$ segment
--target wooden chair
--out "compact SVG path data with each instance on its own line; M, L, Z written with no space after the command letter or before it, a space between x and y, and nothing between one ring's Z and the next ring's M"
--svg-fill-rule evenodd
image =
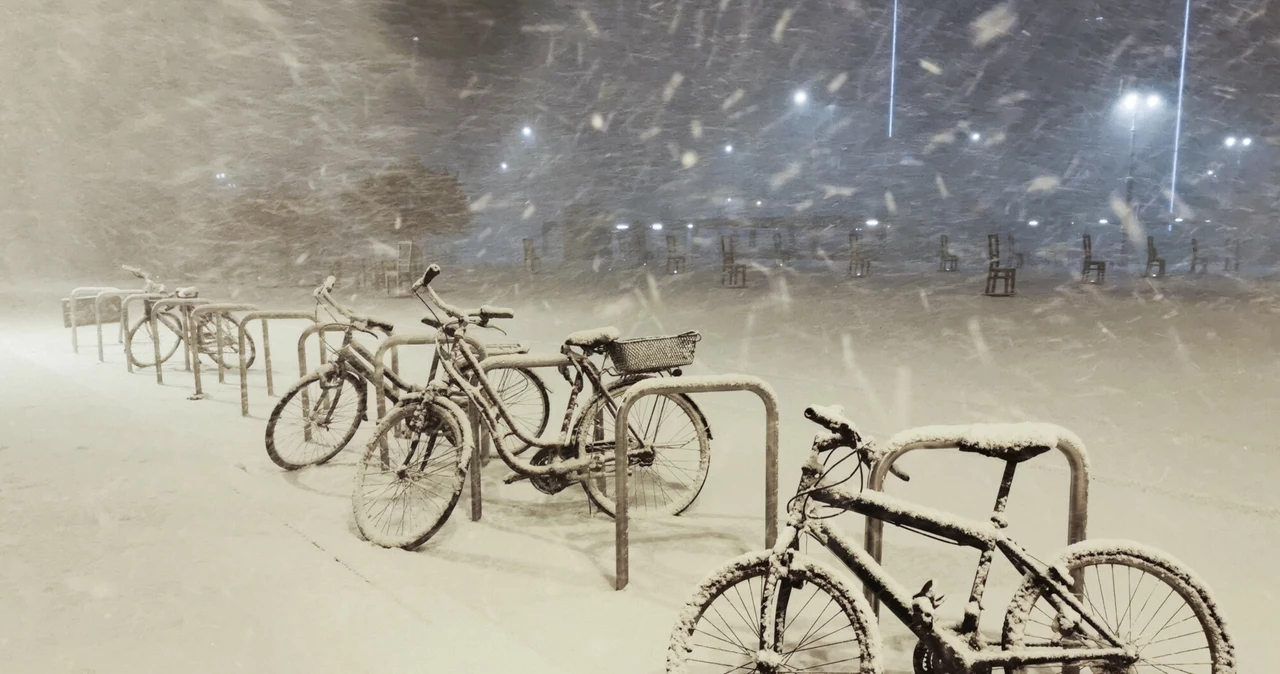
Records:
M1144 272L1144 276L1157 278L1161 278L1165 276L1166 266L1166 260L1158 256L1153 236L1147 236L1147 260ZM1156 273L1152 273L1152 268L1156 268Z
M940 238L939 261L939 271L944 272L953 272L957 271L958 265L958 256L949 253L948 240L948 236L944 234Z
M1013 234L1011 232L1008 236L1008 240L1010 260L1010 266L1016 269L1020 269L1024 264L1024 254L1016 250L1016 240Z
M676 274L685 270L685 256L679 249L677 238L672 235L666 236L667 252L666 272L669 274Z
M746 286L746 265L736 262L734 238L722 236L720 240L722 252L722 274L721 285L732 288L742 288Z
M871 262L863 256L861 245L861 237L859 232L856 230L849 235L850 245L850 260L848 272L848 278L862 278L869 275Z
M540 268L540 259L535 248L533 240L529 238L523 239L524 255L524 263L526 270L533 274L539 273Z
M1105 281L1106 269L1106 261L1093 260L1092 249L1092 239L1090 234L1084 234L1082 239L1084 255L1082 265L1082 282L1101 283ZM1094 279L1090 281L1090 274L1094 274Z
M1224 256L1224 272L1238 272L1240 267L1240 243L1238 239L1228 239L1226 243L1226 253Z
M1000 236L996 234L988 234L989 264L984 294L988 296L1011 296L1016 294L1016 269L1011 267L1001 267L1000 246ZM997 282L1003 282L1003 292L996 292Z
M792 251L784 247L782 232L774 232L773 238L775 257L775 266L788 266L792 259Z
M1193 238L1191 242L1192 254L1190 265L1190 274L1203 274L1207 273L1209 262L1208 258L1200 256L1200 251L1197 239Z

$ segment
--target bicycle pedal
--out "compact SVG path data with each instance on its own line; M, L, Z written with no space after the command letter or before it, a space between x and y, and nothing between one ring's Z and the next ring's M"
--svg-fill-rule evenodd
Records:
M527 475L516 474L515 473L503 479L503 483L507 485L513 484L520 481L527 480L531 477Z

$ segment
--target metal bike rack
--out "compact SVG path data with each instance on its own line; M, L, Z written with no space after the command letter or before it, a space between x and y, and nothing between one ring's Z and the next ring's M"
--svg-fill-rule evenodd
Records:
M124 345L126 357L126 364L128 372L132 373L134 371L132 359L128 356L131 352L132 340L132 334L128 327L129 307L130 303L135 301L156 300L164 298L164 295L159 293L136 293L123 298L121 306L121 322L124 339Z
M481 421L481 415L469 411L472 428L472 436L475 440L476 445L472 454L469 478L471 521L479 521L482 517L482 478L481 474L489 448L491 439L485 426ZM506 353L501 355L495 355L481 361L481 369L487 375L491 370L521 368L532 369L569 366L571 362L568 356L561 354L532 354ZM512 345L495 345L495 352L499 349L509 349Z
M213 314L227 314L230 319L230 312L252 312L260 309L254 304L216 303L203 305L192 311L189 320L187 346L190 352L193 368L195 398L203 397L199 351L199 337L197 331L201 318ZM223 349L223 321L215 321L215 339L218 352L217 359L219 383L224 383L226 370ZM243 349L240 353L241 371L244 372L244 354Z
M777 491L778 485L778 406L775 391L764 381L756 377L741 375L716 375L712 376L687 376L642 380L631 386L624 394L619 405L615 427L615 590L623 590L629 582L629 544L627 498L627 470L623 469L627 464L628 436L628 416L635 401L647 395L747 391L759 397L765 408L765 531L766 547L772 548L776 540L779 515Z
M163 365L161 361L158 318L162 309L172 305L180 308L180 324L181 336L184 342L190 342L190 336L191 314L194 307L210 304L210 300L198 298L181 298L173 297L157 300L153 307L150 319L152 332L156 337L153 341L155 358L156 378L158 384L163 384ZM183 350L184 358L184 368L191 370L191 350L185 343Z
M1074 544L1086 539L1089 478L1089 463L1083 443L1071 431L1052 425L1058 432L1058 440L1055 446L1066 458L1070 469L1070 479L1067 528L1067 545ZM921 436L921 429L909 429L898 433L889 439L885 455L877 462L869 477L867 488L882 492L885 481L891 467L902 455L920 449L956 449L966 437L969 425L930 427L927 438ZM884 521L868 517L865 525L864 546L878 565L882 558ZM878 616L879 602L869 587L864 593Z
M102 324L102 307L104 300L112 298L124 298L139 293L141 289L134 290L118 290L104 291L97 294L94 300L94 318L96 327L97 349L99 362L105 362L104 355ZM122 304L120 317L119 342L123 342L124 336L124 316ZM72 309L74 315L74 307Z
M91 297L95 297L102 292L118 291L118 287L80 287L72 290L68 298L68 316L70 325L73 353L78 353L78 329L76 311L77 300Z
M316 319L315 312L301 311L252 311L242 316L237 323L240 354L245 353L247 346L247 325L254 320L260 320L262 325L262 348L268 396L274 396L269 330L269 320L310 320L314 326ZM241 357L239 364L240 391L242 416L249 416L247 373L247 361Z
M327 362L327 352L323 335L328 332L345 332L348 328L345 324L331 323L318 323L304 329L298 341L299 377L304 377L307 373L306 340L313 335L318 335L321 346L319 353L319 360L322 365Z

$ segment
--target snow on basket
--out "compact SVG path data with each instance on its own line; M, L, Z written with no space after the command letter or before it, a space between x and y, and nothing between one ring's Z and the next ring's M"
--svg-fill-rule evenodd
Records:
M614 341L606 347L607 353L615 368L622 374L634 374L660 371L691 364L693 362L696 345L700 338L700 334L694 330L671 336L634 338Z

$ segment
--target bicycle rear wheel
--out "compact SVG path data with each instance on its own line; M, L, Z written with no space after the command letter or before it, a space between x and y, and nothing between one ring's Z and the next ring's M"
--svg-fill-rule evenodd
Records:
M651 395L636 400L628 415L632 445L650 450L647 454L631 457L628 468L628 516L676 515L688 508L697 497L705 483L709 468L710 449L708 431L701 416L688 397L681 395ZM603 453L604 468L592 472L582 483L591 500L602 510L611 516L615 513L615 467L613 462L616 416L604 396L597 396L584 409L575 437L576 442L589 453Z
M367 540L380 546L413 549L423 544L443 526L456 505L464 485L467 465L472 449L469 436L464 433L462 413L455 406L436 401L421 401L398 406L382 420L357 469L352 501L355 519L360 532Z
M351 371L343 375L312 373L295 383L282 397L272 411L266 428L265 443L268 455L275 464L287 470L295 470L310 465L319 465L327 462L343 450L351 440L365 416L367 400L363 381Z
M1069 547L1054 565L1083 578L1083 605L1091 617L1137 651L1140 660L1122 670L1106 663L1089 663L1033 665L1005 670L1018 673L1081 672L1108 674L1119 671L1138 673L1225 674L1235 671L1234 649L1222 618L1203 583L1194 574L1159 551L1124 541L1088 541ZM1004 628L1004 649L1023 650L1048 647L1067 648L1105 648L1111 646L1100 634L1079 617L1062 615L1048 602L1043 581L1028 574L1009 605Z
M549 394L545 385L535 373L525 368L504 368L492 372L487 375L496 393L513 421L524 434L538 439L547 427L550 414ZM506 433L501 437L502 446L515 455L519 455L528 449L530 445L518 437L513 430L502 425Z
M228 369L239 369L242 356L239 352L239 329L237 323L226 314L217 314L200 322L199 330L199 352L216 364L222 363ZM256 359L256 345L251 335L246 334L246 344L244 357L246 369L251 367ZM221 331L221 349L219 349L219 327Z
M129 329L128 351L127 356L134 366L138 368L155 366L155 343L158 337L152 330L150 321L145 317ZM170 359L183 341L181 327L178 318L168 313L161 312L156 316L161 362L165 363Z
M670 639L666 671L670 674L718 674L752 672L878 672L879 635L870 617L870 609L859 603L861 597L839 582L836 576L811 560L797 559L788 570L787 578L779 585L767 551L744 555L714 573L700 586L682 612ZM777 644L765 644L761 626L765 619L775 626Z

